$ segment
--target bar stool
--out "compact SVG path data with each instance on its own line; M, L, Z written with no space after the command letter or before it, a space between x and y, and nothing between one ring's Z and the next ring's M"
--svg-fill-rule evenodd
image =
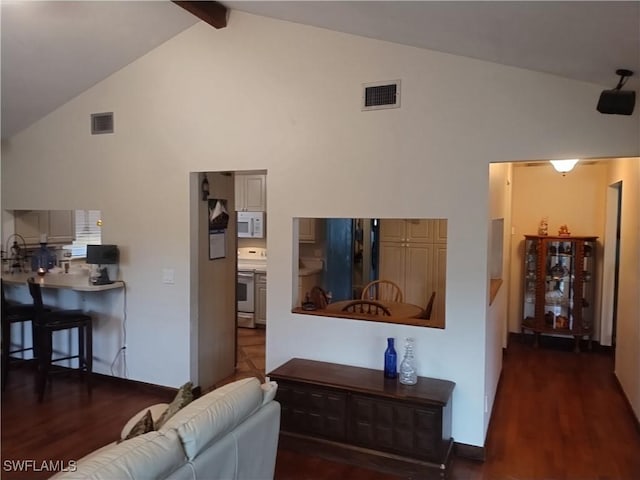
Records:
M28 278L28 284L30 293L33 299L35 312L34 318L38 371L36 386L39 403L43 400L46 384L49 374L51 365L57 362L73 359L78 359L78 369L86 380L89 394L91 393L92 353L92 317L79 310L60 310L46 311L43 305L41 286L34 278ZM77 329L78 333L78 354L61 357L53 359L53 331Z
M35 311L33 305L12 303L6 299L5 294L4 282L0 281L1 293L2 297L1 312L1 340L2 356L1 360L2 364L1 369L2 383L1 387L4 392L7 383L10 363L14 362L16 359L12 358L13 354L23 353L28 351L32 351L35 358L35 338L32 321L34 317ZM30 347L23 347L11 350L11 325L24 322L31 322L32 342Z

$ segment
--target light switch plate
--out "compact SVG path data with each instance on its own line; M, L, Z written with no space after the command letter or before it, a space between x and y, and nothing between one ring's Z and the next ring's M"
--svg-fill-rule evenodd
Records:
M175 270L172 268L163 268L162 273L162 282L165 284L174 284L175 274Z

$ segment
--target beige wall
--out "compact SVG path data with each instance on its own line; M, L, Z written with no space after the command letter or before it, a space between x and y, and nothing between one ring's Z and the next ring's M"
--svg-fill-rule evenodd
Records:
M486 324L485 391L485 427L488 428L502 366L502 348L507 347L509 293L510 289L511 242L513 163L494 163L489 166L489 208L490 220L503 219L502 246L502 259L500 268L494 266L494 270L501 270L500 276L502 284L497 294L491 303L487 302ZM496 255L496 249L489 248L489 264L498 263L491 257ZM492 237L490 243L495 243Z
M607 186L622 181L621 227L618 300L615 372L635 413L636 418L640 418L640 218L640 159L622 159L609 162Z
M509 311L509 332L519 332L522 312L522 278L524 234L536 234L541 217L548 217L549 234L557 234L559 227L566 223L572 235L599 236L597 258L600 264L602 259L602 245L604 233L607 180L607 160L593 164L587 162L579 163L573 170L564 176L554 170L550 164L544 163L529 166L515 164L513 172L513 211L512 222L513 232L511 250L511 281ZM602 272L597 269L596 276L595 323L596 338L599 338L599 329L600 295Z
M539 158L617 156L638 156L639 117L601 116L593 106L603 86L571 81L554 76L233 12L226 29L216 30L201 22L95 86L2 145L2 208L101 209L106 225L104 241L123 246L121 272L128 285L128 362L131 379L178 387L191 375L194 350L191 339L195 313L193 296L198 259L192 244L192 191L198 187L189 174L195 171L268 170L267 217L269 264L267 371L294 356L381 369L386 337L415 336L418 374L454 380L453 437L459 442L482 446L486 433L485 396L493 397L492 386L499 375L499 365L485 360L500 347L500 342L487 342L489 163ZM295 286L292 260L298 246L292 244L293 217L349 217L448 218L446 330L291 314L291 300ZM362 83L401 78L402 108L362 113L359 106ZM90 112L115 111L115 135L89 136ZM175 285L161 282L162 267L175 268Z

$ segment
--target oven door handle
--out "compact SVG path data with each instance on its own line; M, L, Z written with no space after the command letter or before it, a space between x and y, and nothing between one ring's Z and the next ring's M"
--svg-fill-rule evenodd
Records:
M238 272L238 276L241 277L250 278L254 276L255 274L251 272L243 273L245 272Z

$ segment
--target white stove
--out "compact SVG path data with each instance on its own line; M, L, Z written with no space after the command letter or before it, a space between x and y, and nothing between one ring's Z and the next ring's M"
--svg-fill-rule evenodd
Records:
M238 265L238 270L252 270L260 272L266 272L267 262L267 254L265 248L251 247L242 247L238 249L237 263Z
M237 267L237 323L239 327L255 328L255 277L256 273L266 273L267 264L266 249L262 248L246 247L238 248Z

